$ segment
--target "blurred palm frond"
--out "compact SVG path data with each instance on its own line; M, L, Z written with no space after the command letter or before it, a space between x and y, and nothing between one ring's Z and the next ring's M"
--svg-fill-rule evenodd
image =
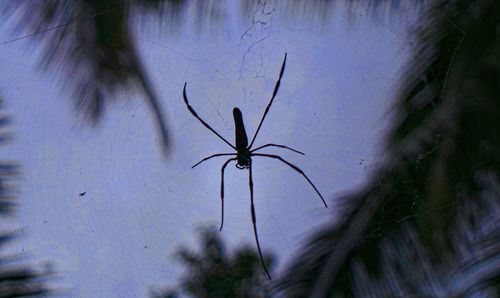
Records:
M0 217L3 216L11 215L14 210L16 197L15 196L14 188L12 184L18 174L19 170L17 163L10 161L0 160ZM4 115L0 115L0 145L8 141L12 136L9 130L10 118Z
M378 255L385 254L378 249L390 237L403 229L402 225L415 227L415 236L409 241L424 249L413 254L423 257L418 266L430 266L436 273L451 269L444 260L453 256L459 243L465 242L453 238L449 231L464 232L466 216L459 212L465 206L475 206L481 210L497 206L482 203L487 187L481 181L485 172L496 182L500 176L500 104L498 97L500 84L500 41L498 30L500 23L500 1L438 1L426 7L416 31L416 47L401 79L401 87L394 110L399 114L387 141L388 159L374 176L368 186L348 196L338 199L345 212L343 218L313 235L298 258L289 265L282 279L276 286L276 291L288 297L323 297L333 293L348 296L361 292L353 281L351 263L359 272L360 264L367 273L355 276L377 276L388 274ZM487 280L498 280L499 273L494 262L479 262L472 265L493 273L487 277L469 275L474 281L467 283L472 287L456 291L464 293ZM481 251L483 246L499 236L499 230L495 228L489 236L473 242L475 252ZM494 249L493 255L488 257L490 261L500 257L500 251ZM480 215L466 219L479 226ZM419 271L417 264L407 265L409 270ZM412 291L421 295L427 293L420 288ZM400 239L399 246L410 240ZM395 279L393 284L385 283L388 287L398 283Z
M13 255L4 255L2 252L4 247L11 241L17 237L16 233L12 232L2 232L0 234L0 297L9 297L30 296L45 295L53 292L46 286L48 277L52 272L49 270L35 270L33 266L22 264L22 257ZM16 206L15 202L17 197L13 183L18 175L19 170L17 163L0 160L0 220L12 215ZM9 123L9 118L1 114L0 119L0 145L5 142L11 137L8 131Z
M138 0L131 1L117 0L102 1L98 0L48 0L46 1L11 1L4 5L4 14L17 19L17 34L28 31L42 46L41 64L44 70L64 70L63 85L73 89L76 108L94 122L99 119L106 105L112 98L113 93L117 90L131 87L137 84L144 90L146 101L154 116L164 150L168 149L168 134L164 115L158 98L148 77L134 44L134 38L129 22L131 11L146 9L151 10L166 7L165 3L171 3L168 8L172 10L172 15L181 14L184 1L168 1Z
M456 297L470 296L479 297L492 297L497 295L500 289L497 282L500 275L500 216L500 183L495 176L488 173L484 173L480 182L483 187L482 194L465 199L457 209L456 221L453 227L449 232L452 247L451 252L441 259L438 264L432 261L427 248L423 243L414 227L406 222L400 224L400 230L385 238L381 243L377 253L380 266L379 274L375 276L367 271L364 263L354 258L351 264L353 288L356 297Z
M55 293L47 287L48 278L51 273L50 269L44 270L37 270L31 265L21 264L23 258L10 255L6 256L0 255L0 297L40 296ZM0 235L0 251L5 244L17 237L14 233L4 233Z

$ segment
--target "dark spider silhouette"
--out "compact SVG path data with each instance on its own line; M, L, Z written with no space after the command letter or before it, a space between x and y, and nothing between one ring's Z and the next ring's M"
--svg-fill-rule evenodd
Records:
M272 146L287 149L303 155L306 155L299 151L284 145L275 144L271 143L263 145L254 149L251 149L254 142L263 122L278 91L285 67L287 55L286 52L279 76L274 89L273 94L267 106L260 122L249 146L248 141L242 117L242 114L238 107L233 108L233 114L235 125L235 131L236 145L234 146L208 125L204 120L199 117L193 108L189 105L186 93L186 88L187 82L185 83L183 91L183 97L187 107L194 117L198 119L201 123L237 152L235 153L218 153L204 158L193 166L192 168L209 159L220 156L236 155L237 156L229 159L221 166L221 222L220 231L223 227L224 205L224 171L229 162L233 161L237 161L236 166L239 169L249 169L249 183L251 203L251 213L255 238L261 262L265 271L270 279L272 279L266 267L262 257L256 226L256 218L254 209L252 171L252 156L259 156L277 159L286 164L302 175L314 189L319 196L326 207L328 206L322 196L315 186L301 169L285 160L277 155L254 153L255 151Z

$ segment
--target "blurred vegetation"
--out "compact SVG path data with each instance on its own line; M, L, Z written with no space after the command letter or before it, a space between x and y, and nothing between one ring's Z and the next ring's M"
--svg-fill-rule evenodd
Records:
M287 297L325 297L329 295L350 296L368 294L376 296L452 296L498 294L500 244L499 204L500 194L500 80L500 1L480 1L434 1L424 7L414 35L416 39L411 57L400 80L400 89L394 110L397 114L386 144L387 160L372 177L370 185L338 200L339 206L344 209L344 218L319 232L314 232L298 259L288 268L274 290Z
M199 230L200 238L201 250L198 254L191 249L186 247L179 249L176 255L185 266L187 270L185 275L180 283L179 287L182 291L168 289L153 295L157 297L183 297L186 295L193 297L269 297L269 281L264 271L261 266L260 259L257 251L249 246L241 247L232 252L228 252L221 238L218 230L214 227L205 227ZM264 261L269 264L269 269L272 269L273 261L273 257L268 254L263 254Z
M144 93L144 98L154 117L164 152L168 152L169 142L166 121L160 102L134 45L130 23L134 11L156 11L160 17L164 6L172 11L171 17L181 11L184 1L125 0L47 0L45 1L10 1L3 5L3 13L7 16L17 16L17 24L16 35L27 33L26 37L31 37L36 40L42 48L41 65L43 69L53 74L60 73L65 85L74 89L72 99L78 111L95 122L101 117L107 102L112 101L116 91L126 89L130 91L138 85Z
M8 243L18 237L17 233L3 230L2 223L13 215L15 208L15 202L17 198L12 183L18 175L18 168L17 163L0 160L0 227L2 227L0 231L0 297L9 297L32 296L44 295L53 292L48 289L46 283L50 272L46 270L36 270L35 266L26 264L23 260L26 256L24 255L16 255L6 254L3 252ZM9 122L8 117L0 114L0 144L6 142L11 134L7 131Z

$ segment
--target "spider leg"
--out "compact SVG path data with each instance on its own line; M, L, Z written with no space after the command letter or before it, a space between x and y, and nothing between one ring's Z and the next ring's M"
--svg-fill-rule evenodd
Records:
M261 156L268 157L280 160L281 161L289 166L304 176L304 177L314 189L321 199L327 209L327 205L323 197L312 182L307 176L301 169L285 160L279 156L277 155L266 154L256 153L251 153L252 156Z
M274 144L267 144L256 148L252 150L250 150L251 153L266 147L272 146L277 147L288 149L295 152L300 154L305 155L304 153L289 147L284 145Z
M225 162L221 168L221 223L219 231L221 231L223 227L224 208L224 171L229 162L233 160L237 160L237 158L230 158Z
M275 88L273 92L273 94L267 106L260 122L252 140L248 148L249 149L251 148L259 131L264 120L277 93L280 85L281 79L283 75L285 67L287 55L287 53L285 53L285 54L279 77L276 83Z
M221 156L234 155L238 155L235 153L217 153L219 154L214 154L210 156L204 158L194 165L191 167L193 168L205 161L214 157Z
M185 82L183 93L184 102L185 102L188 109L192 114L195 118L196 118L206 127L215 134L226 143L235 150L237 149L229 142L219 134L212 128L203 120L199 117L193 108L189 105L186 93L186 88L187 82Z
M258 250L261 262L264 269L264 270L268 276L268 277L271 281L271 277L267 269L263 259L260 247L256 225L256 219L254 207L253 194L253 190L252 169L252 162L250 158L249 161L249 184L251 200L251 211L253 227L256 243Z

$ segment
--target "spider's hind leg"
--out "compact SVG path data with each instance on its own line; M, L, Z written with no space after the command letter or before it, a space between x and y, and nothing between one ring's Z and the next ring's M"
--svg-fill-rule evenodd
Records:
M251 200L251 213L254 232L257 247L260 258L263 268L267 275L269 279L271 281L271 277L264 262L261 251L258 236L256 225L256 218L254 205L253 198L253 190L252 169L252 162L250 158L249 161L249 167L248 165L249 171L249 184Z
M317 188L302 170L296 166L285 160L281 157L277 155L267 154L257 153L253 153L252 156L260 156L272 158L277 159L289 166L302 175L309 183L311 185L322 201L326 209L328 207L323 197Z
M221 231L223 227L224 209L224 173L225 169L229 162L238 159L236 158L230 158L225 162L221 168L221 223L219 231Z

